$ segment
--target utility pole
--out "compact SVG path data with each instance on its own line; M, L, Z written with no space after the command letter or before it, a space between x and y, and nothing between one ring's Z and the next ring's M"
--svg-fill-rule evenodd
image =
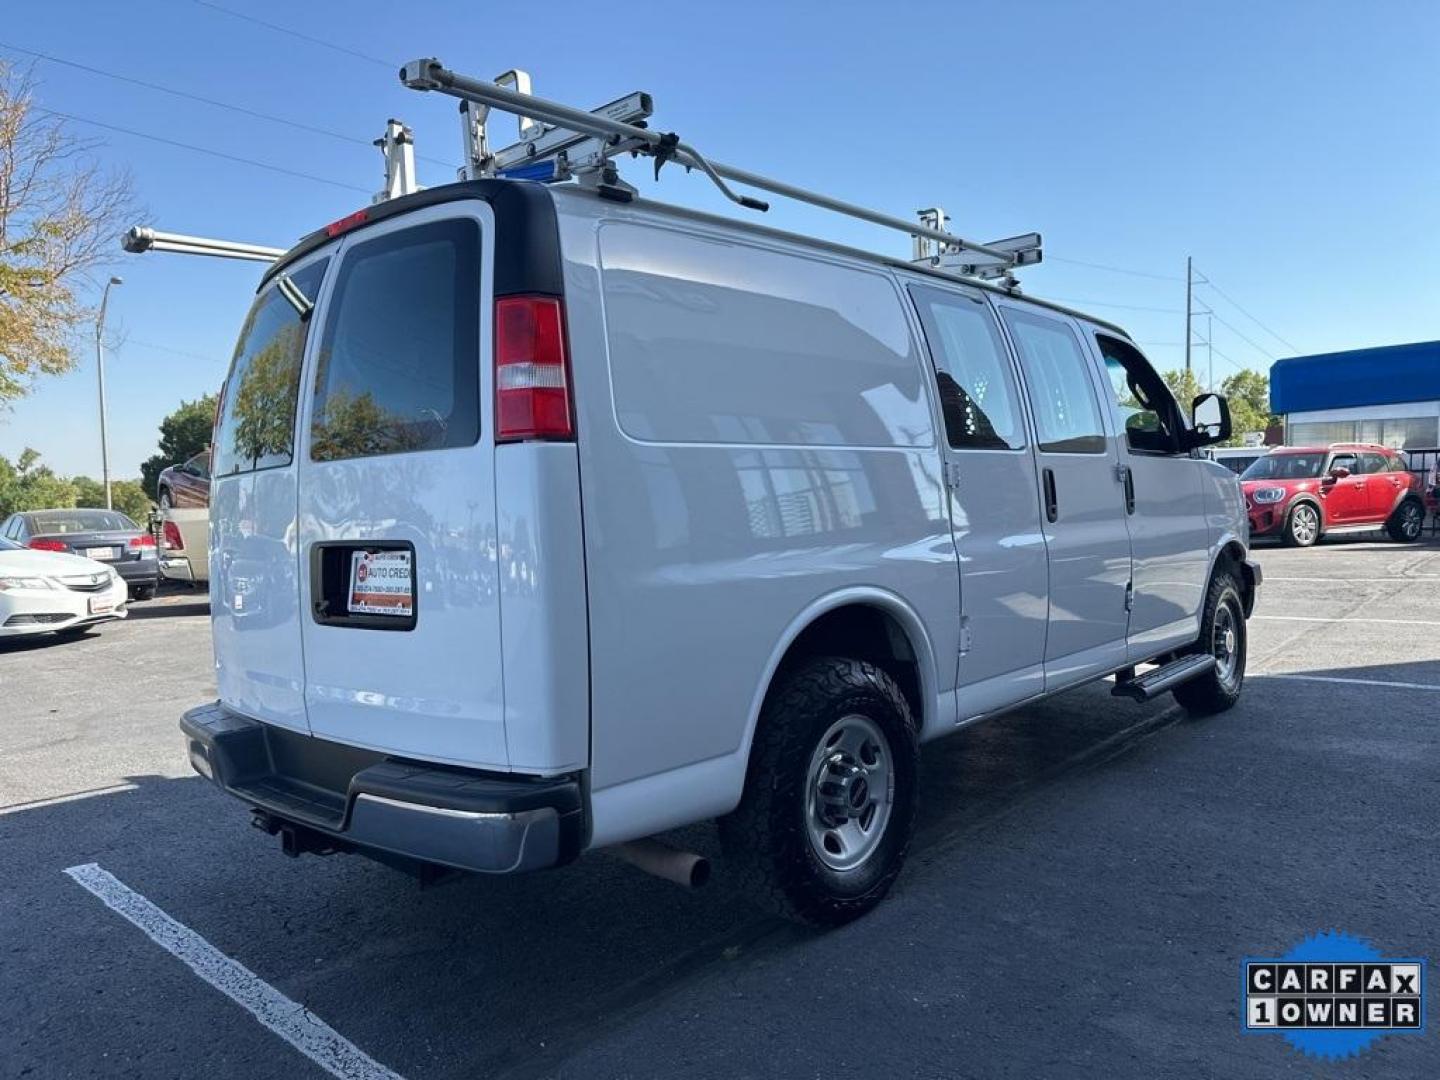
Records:
M1192 257L1187 254L1186 273L1186 299L1185 322L1185 368L1187 375L1191 373L1191 344L1192 332L1191 328L1192 296Z
M104 289L96 323L96 349L99 392L101 445L102 453L102 470L106 510L113 510L113 503L108 453L107 414L104 368L103 341L104 325L110 287L123 284L122 278L111 276Z

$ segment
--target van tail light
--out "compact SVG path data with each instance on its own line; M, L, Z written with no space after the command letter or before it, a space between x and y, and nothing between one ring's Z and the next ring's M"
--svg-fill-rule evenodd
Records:
M184 545L180 530L174 521L166 520L163 524L163 543L165 548L172 550L184 550Z
M556 297L520 296L498 298L495 309L496 441L511 441L531 439L574 440L562 301Z
M64 552L68 550L66 545L60 541L52 539L42 539L33 539L28 542L28 546L32 549L37 550L59 552Z
M131 538L128 545L130 549L152 548L156 546L156 541L154 536L148 532L143 533Z

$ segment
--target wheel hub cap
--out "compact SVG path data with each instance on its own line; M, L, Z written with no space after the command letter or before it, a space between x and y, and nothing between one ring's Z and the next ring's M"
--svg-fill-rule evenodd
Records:
M810 763L805 813L808 839L818 859L833 870L851 870L863 864L879 845L890 815L893 798L893 778L888 740L877 724L866 716L855 714L839 720L828 729L817 746Z

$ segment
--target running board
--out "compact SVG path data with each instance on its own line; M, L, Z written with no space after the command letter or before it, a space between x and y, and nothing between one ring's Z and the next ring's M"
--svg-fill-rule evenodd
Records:
M1217 659L1208 653L1186 656L1156 668L1143 675L1122 680L1118 676L1111 695L1131 698L1138 702L1151 700L1178 685L1213 671Z

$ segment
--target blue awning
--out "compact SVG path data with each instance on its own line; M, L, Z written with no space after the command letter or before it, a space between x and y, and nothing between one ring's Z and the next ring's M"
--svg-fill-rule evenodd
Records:
M1440 400L1440 340L1281 359L1272 364L1269 376L1271 411L1278 414L1377 405Z

